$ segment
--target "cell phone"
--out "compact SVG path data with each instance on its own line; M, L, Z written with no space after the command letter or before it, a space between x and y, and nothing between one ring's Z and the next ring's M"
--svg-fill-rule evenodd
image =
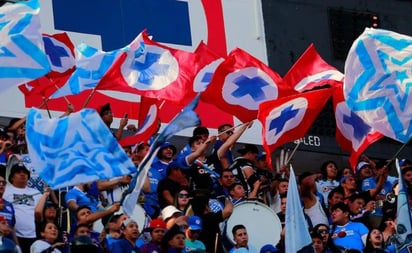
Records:
M127 120L128 116L128 113L125 113L124 115L124 119L125 117Z

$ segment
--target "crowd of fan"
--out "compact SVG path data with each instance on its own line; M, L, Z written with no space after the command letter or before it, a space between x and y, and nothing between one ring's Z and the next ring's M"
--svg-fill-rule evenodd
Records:
M284 252L286 243L284 239L284 232L289 174L286 164L277 173L268 168L265 155L255 145L246 144L236 152L241 156L234 158L231 149L242 134L251 126L252 122L244 124L237 129L229 124L220 125L217 135L209 135L208 128L196 127L186 146L180 152L172 143L166 142L161 146L150 168L136 207L136 215L129 217L123 213L119 203L122 191L131 181L131 175L73 186L69 189L54 191L47 187L41 191L27 186L32 173L20 162L11 162L11 157L27 152L25 137L24 119L16 119L0 132L0 162L2 166L0 174L0 252L89 252L231 252ZM303 210L313 242L314 252L395 252L396 232L396 206L398 178L389 176L389 167L387 161L374 161L363 155L356 168L339 169L334 161L328 161L322 164L318 173L304 172L297 177ZM241 202L256 201L271 208L277 215L281 223L280 240L256 249L248 238L247 228L241 224L234 226L230 236L223 234L222 227ZM122 147L138 167L148 150L149 143L141 143L134 147ZM409 192L412 187L412 163L405 158L401 162L402 174ZM97 109L108 128L114 119L109 104ZM119 132L113 134L118 140L127 124L127 119L121 119ZM256 220L262 217L249 217Z

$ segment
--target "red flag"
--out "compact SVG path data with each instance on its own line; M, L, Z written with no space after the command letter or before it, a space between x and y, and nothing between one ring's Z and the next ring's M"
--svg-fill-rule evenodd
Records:
M263 102L277 99L281 97L298 93L283 83L281 77L266 65L243 50L236 48L229 55L217 68L214 74L211 82L206 90L202 95L203 101L214 104L219 108L224 111L231 113L243 122L247 122L256 119L259 106Z
M97 89L104 90L113 90L133 93L148 97L172 101L178 104L183 104L186 97L193 98L195 95L191 87L195 76L199 69L198 64L198 57L196 54L168 47L160 44L150 39L144 30L130 45L130 50L119 58L108 71L97 86Z
M297 91L302 92L306 91L311 90L316 87L320 87L328 84L332 86L338 86L342 84L344 75L339 71L335 68L324 61L318 53L314 45L315 44L311 44L285 75L283 81L288 85Z
M354 170L358 162L358 159L368 146L382 138L384 136L366 124L361 118L351 111L344 100L342 85L335 90L333 97L336 125L336 139L341 149L350 153L349 163Z
M266 152L270 154L278 147L283 144L296 140L305 136L305 135L332 94L334 88L326 88L281 98L277 100L265 102L260 105L259 108L258 118L262 125L262 132L263 146ZM268 164L272 164L270 159L270 155L268 155Z

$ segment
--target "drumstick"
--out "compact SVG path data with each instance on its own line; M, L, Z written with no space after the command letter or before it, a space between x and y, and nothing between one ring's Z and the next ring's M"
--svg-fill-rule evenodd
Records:
M287 159L286 164L288 164L294 155L298 148L301 143L300 141L295 147L291 153L288 160Z
M242 126L243 125L248 123L241 123L237 125L227 129L224 131L218 134L217 137L218 137L223 134L229 131L233 130L238 127Z

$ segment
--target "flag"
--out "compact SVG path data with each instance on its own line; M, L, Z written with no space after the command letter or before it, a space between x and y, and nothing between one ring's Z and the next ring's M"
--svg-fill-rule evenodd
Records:
M86 90L94 89L111 66L118 58L128 50L127 47L107 52L97 49L84 43L81 43L76 48L76 70L72 73L70 77L52 96L52 98L57 98L69 95L76 95Z
M149 113L149 111L153 110L153 105L156 105L157 111L156 113L158 114L159 106L160 107L162 106L157 99L141 96L140 98L140 102L138 120L138 129L140 129L146 124L147 120L147 116ZM159 117L158 115L156 116Z
M43 118L38 109L31 109L28 113L26 122L27 142L28 148L33 166L40 169L39 175L48 185L54 189L84 183L126 175L130 174L136 171L134 164L117 142L96 111L91 109L84 109L69 116L61 118Z
M289 185L287 195L286 211L285 220L285 253L301 253L314 252L312 245L312 240L309 231L308 225L305 219L298 189L294 172L292 166L290 166L290 170Z
M40 29L40 23L39 12L40 8L38 0L32 0L28 1L20 1L14 4L0 7L0 60L0 92L17 85L28 82L44 75L50 71L50 65L44 50L44 46Z
M362 119L349 109L345 101L344 100L342 86L336 88L333 97L333 103L335 115L336 127L336 140L342 150L350 153L349 163L353 169L356 168L359 156L367 149L368 146L382 138L384 136L366 124Z
M412 222L411 211L408 199L408 194L407 189L399 166L399 162L396 158L396 166L399 177L399 182L398 180L399 186L398 185L399 191L397 199L397 238L396 242L397 252L402 253L410 253L412 249Z
M160 120L159 122L158 112L159 108L156 104L152 104L149 109L145 119L142 123L137 131L134 135L126 137L120 140L119 143L122 147L126 146L130 146L136 144L140 142L147 142L150 138L152 136L155 134L160 126Z
M99 84L97 88L101 90L113 90L133 93L148 97L172 101L178 104L182 104L186 97L195 97L192 87L193 79L199 68L197 63L198 59L196 54L164 46L150 39L144 30L129 46L130 50L116 61L106 74Z
M411 88L412 78L411 70L412 66L412 37L381 29L374 29L366 28L364 32L355 40L348 54L345 64L344 94L346 102L349 108L361 118L368 125L372 127L384 135L395 140L405 143L412 137L412 107L409 105L412 104Z
M276 148L285 143L291 142L305 136L306 133L321 111L331 95L334 89L335 88L326 88L324 89L316 90L282 98L272 101L265 102L260 105L259 110L258 118L262 125L262 131L263 147L268 154L271 154ZM269 156L267 156L268 160L268 164L272 164Z
M329 84L330 86L334 86L341 85L343 82L344 75L334 67L325 62L318 53L314 45L315 44L311 44L295 63L285 75L283 81L298 92L304 92L319 87Z
M200 125L200 121L198 115L194 111L200 99L200 95L197 95L194 100L185 107L163 130L156 138L151 145L149 150L139 167L138 173L135 174L130 184L128 189L123 193L123 197L122 201L123 211L128 215L132 214L136 205L144 180L150 167L152 161L159 147L170 138L177 133L182 130L187 128L196 126Z
M297 92L283 84L281 77L260 61L241 49L235 48L217 68L207 89L202 94L202 100L208 103L212 103L222 110L231 113L243 122L247 122L256 119L258 109L260 104L266 101L274 100L287 95L296 94Z

